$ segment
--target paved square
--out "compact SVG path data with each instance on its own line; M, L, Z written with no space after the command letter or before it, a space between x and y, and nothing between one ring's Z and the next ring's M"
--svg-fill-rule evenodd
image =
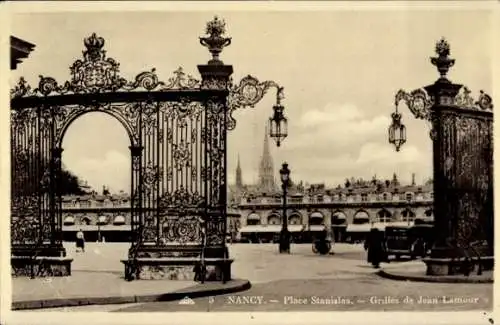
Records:
M180 304L176 301L170 302L158 302L128 305L104 306L100 310L97 306L51 309L73 311L121 311L126 312L161 311L353 311L358 310L381 311L393 311L426 310L430 311L481 310L487 311L492 309L493 284L453 284L398 281L384 279L375 274L376 270L367 263L365 253L361 245L335 244L333 255L321 256L313 253L310 244L300 244L292 245L292 253L288 255L279 254L277 244L235 244L229 246L231 256L235 258L232 271L234 278L247 279L253 284L250 290L236 294L194 299L195 304ZM86 254L74 254L74 250L69 246L68 252L75 257L74 270L102 272L118 275L122 270L119 261L127 252L128 244L105 243L107 244L89 244ZM398 262L413 265L419 261ZM136 284L148 282L144 281L136 281Z

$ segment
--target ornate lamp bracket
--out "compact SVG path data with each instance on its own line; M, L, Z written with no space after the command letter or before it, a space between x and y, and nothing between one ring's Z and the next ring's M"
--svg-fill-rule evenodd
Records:
M235 110L241 108L254 108L257 103L261 101L270 88L276 88L276 105L281 105L281 102L284 98L284 88L274 81L266 81L260 82L257 78L250 75L248 75L240 80L238 84L231 84L228 99L228 109L229 119L228 130L232 130L235 128L236 124L232 115Z
M280 105L282 100L284 99L284 88L274 81L267 81L261 82L256 78L250 75L248 75L241 79L238 85L231 85L230 95L229 95L232 106L236 108L253 108L257 103L261 101L264 96L270 88L276 88L277 105Z
M430 122L431 116L431 108L434 104L434 100L430 97L424 89L420 88L409 92L409 93L403 90L399 90L396 94L395 99L395 104L397 108L401 101L404 101L406 105L415 118L429 120Z
M425 120L430 123L430 138L434 140L435 136L435 132L432 123L432 118L431 109L434 104L434 100L423 88L419 88L409 92L401 89L396 93L395 100L396 113L401 114L397 112L397 110L400 102L403 101L406 105L415 118Z

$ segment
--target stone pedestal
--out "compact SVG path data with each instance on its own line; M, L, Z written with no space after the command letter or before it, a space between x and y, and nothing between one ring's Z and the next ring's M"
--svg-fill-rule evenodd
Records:
M58 276L67 276L71 275L71 264L73 259L66 257L66 249L60 244L47 244L38 246L30 245L13 245L11 249L11 258L12 276L30 276L35 277Z
M126 260L121 261L125 267L125 280L156 280L160 279L165 280L195 280L195 274L196 266L201 263L201 246L191 246L142 247L136 252L131 251L132 255ZM207 247L205 253L206 276L204 281L229 281L231 278L231 265L233 260L228 258L228 251L227 247Z
M463 274L461 275L478 274L480 270L483 271L489 271L493 270L494 259L493 256L484 256L476 259L456 258L427 258L422 261L427 265L426 275L439 276Z
M39 256L35 257L15 256L11 256L11 276L18 276L41 277L50 277L71 276L71 264L73 260L72 258L62 257L53 257Z

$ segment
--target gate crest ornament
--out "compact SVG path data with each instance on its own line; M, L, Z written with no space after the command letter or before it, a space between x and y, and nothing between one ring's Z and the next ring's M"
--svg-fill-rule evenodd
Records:
M454 99L454 104L460 107L460 108L476 110L492 110L493 108L492 98L481 89L477 101L471 94L471 90L467 87L463 86L460 90L456 97Z

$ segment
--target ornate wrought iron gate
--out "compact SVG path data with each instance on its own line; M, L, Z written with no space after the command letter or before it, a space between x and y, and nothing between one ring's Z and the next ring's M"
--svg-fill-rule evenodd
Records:
M201 81L186 75L180 67L167 82L159 81L154 69L137 75L133 81L128 81L119 75L119 63L107 56L104 50L104 39L94 34L84 40L85 49L82 59L77 59L70 68L71 79L60 85L54 78L41 76L37 89L33 89L22 79L11 92L12 176L12 211L11 226L13 251L39 251L46 246L48 252L41 255L66 255L62 243L62 223L60 186L62 142L66 130L78 117L89 112L104 112L114 117L123 125L130 139L131 169L131 222L133 237L129 255L156 257L180 254L185 247L194 248L194 253L200 253L202 228L206 234L206 245L216 255L225 254L226 216L226 172L227 132L236 126L231 114L236 108L255 105L270 87L277 87L280 100L283 89L273 82L261 82L248 75L236 86L229 80L233 70L232 66L223 64L218 57L223 48L230 44L230 38L224 38L224 23L216 18L207 25L208 37L200 38L202 45L207 46L213 57L206 65L199 65L198 69L202 77Z
M431 253L431 258L426 261L429 274L436 275L453 274L459 272L470 273L471 259L475 259L479 269L493 268L493 251L494 223L493 200L493 99L482 90L477 100L471 96L471 91L465 86L453 83L445 77L448 71L455 64L455 60L450 58L450 46L443 38L436 45L436 57L432 57L430 62L438 68L441 77L433 84L407 93L401 89L396 96L396 112L392 114L393 122L390 128L390 142L396 145L397 151L405 141L405 128L401 122L401 115L397 109L398 102L404 101L415 118L428 120L431 125L431 137L433 141L434 177L434 205L436 241ZM458 269L462 266L456 261L466 261L465 272Z

